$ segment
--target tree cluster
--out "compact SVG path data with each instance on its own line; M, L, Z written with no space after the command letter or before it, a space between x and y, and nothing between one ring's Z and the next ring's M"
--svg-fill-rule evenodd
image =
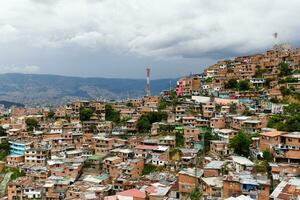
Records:
M267 127L274 128L280 131L285 131L289 132L300 131L300 104L296 103L292 103L284 109L284 114L280 114L274 115L269 119Z
M279 67L279 72L280 70L279 76L287 76L292 74L292 70L290 69L288 64L286 63L281 63L277 66Z
M190 199L193 200L197 200L201 199L202 195L202 192L201 192L199 187L196 187L192 192L190 195Z
M53 119L55 116L55 112L51 110L48 112L48 117L49 119Z
M184 144L185 140L183 134L184 133L178 132L177 131L175 135L176 147L182 147Z
M162 120L166 120L168 116L168 114L164 112L160 112L160 111L158 112L150 112L144 115L142 115L138 121L137 126L139 132L146 132L150 131L152 124L153 123L157 122L161 122Z
M1 126L0 127L0 138L2 136L6 136L7 134L5 129Z
M210 144L212 140L217 140L219 139L217 135L212 133L210 129L206 131L205 130L204 137L204 151L207 152L210 150Z
M168 103L165 99L161 99L159 103L158 109L161 110L165 109L168 105Z
M225 88L228 89L233 89L241 91L246 91L250 89L250 85L249 80L242 80L238 82L238 81L234 79L230 79L226 84L225 82Z
M81 122L82 121L86 121L90 120L90 119L92 116L94 112L95 111L91 108L80 108L80 112L79 113Z
M27 130L29 131L33 131L34 129L39 127L38 121L34 118L27 118L25 121L25 122L27 126Z
M120 112L116 111L112 106L113 105L107 104L105 107L105 120L110 121L117 123L121 122L120 121Z
M256 69L254 77L257 78L262 78L264 73L268 72L267 71L267 69L263 69L259 66L256 66Z
M161 169L158 167L154 165L150 164L145 164L142 172L142 175L147 175L151 173L156 171L160 171Z
M250 150L251 138L249 134L242 130L240 130L236 136L231 139L229 145L232 150L233 148L234 153L239 154L237 155L248 157L250 154Z

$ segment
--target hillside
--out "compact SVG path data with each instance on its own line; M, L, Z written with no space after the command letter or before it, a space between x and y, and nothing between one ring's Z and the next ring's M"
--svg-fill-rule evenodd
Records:
M11 101L28 105L54 105L63 104L72 100L77 99L120 99L141 97L141 96L145 95L145 87L146 81L142 79L128 79L106 78L87 78L51 75L25 74L9 73L11 74L0 74L0 100ZM161 91L170 87L170 80L172 81L173 87L176 81L175 79L159 79L151 81L151 92L155 95L160 93Z
M8 108L12 106L23 107L24 107L24 104L14 102L8 101L4 101L0 100L0 105L4 105L4 107Z

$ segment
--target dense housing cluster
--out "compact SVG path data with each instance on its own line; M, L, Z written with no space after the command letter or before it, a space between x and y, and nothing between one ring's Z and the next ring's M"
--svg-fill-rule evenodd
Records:
M295 91L300 92L300 84L298 80L300 77L300 48L294 49L290 49L288 44L284 44L282 45L278 45L263 54L258 54L238 57L232 60L221 60L205 69L202 74L193 75L180 78L177 84L177 91L178 95L197 95L202 93L213 94L216 96L236 98L254 98L267 96L268 97L277 99L281 99L290 92Z
M299 198L300 192L300 110L299 89L300 49L291 50L284 44L262 54L239 57L232 60L221 61L207 68L204 73L180 78L176 90L164 91L158 96L146 96L142 98L108 102L79 100L66 105L49 108L23 108L19 107L1 108L0 150L0 194L9 199L91 199L114 200L155 200L206 199L249 200L253 199L264 200L271 199L282 200Z

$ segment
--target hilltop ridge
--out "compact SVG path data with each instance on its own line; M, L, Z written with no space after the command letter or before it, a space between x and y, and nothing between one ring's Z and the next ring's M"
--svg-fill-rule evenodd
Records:
M282 100L285 96L294 95L298 95L300 91L300 48L292 49L286 43L281 45L277 45L263 53L248 55L242 55L233 59L224 60L220 60L206 68L203 73L185 77L181 77L177 83L177 94L180 96L200 94L210 95L212 94L216 96L222 95L227 97L236 98L248 98L265 97L278 100L276 101Z
M9 73L7 74L0 74L0 100L13 101L13 102L22 103L26 105L54 105L63 104L76 99L105 99L109 100L114 99L116 100L121 99L141 97L145 95L146 80L140 79L101 78L88 78L42 74L31 74ZM160 93L160 91L170 88L170 80L175 84L175 79L159 79L157 80L151 80L151 90L152 94L156 95Z

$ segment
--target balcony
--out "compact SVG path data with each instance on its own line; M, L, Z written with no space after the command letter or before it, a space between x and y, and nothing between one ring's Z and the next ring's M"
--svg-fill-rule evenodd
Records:
M282 144L278 144L274 146L274 149L277 150L300 150L300 146L295 146Z

